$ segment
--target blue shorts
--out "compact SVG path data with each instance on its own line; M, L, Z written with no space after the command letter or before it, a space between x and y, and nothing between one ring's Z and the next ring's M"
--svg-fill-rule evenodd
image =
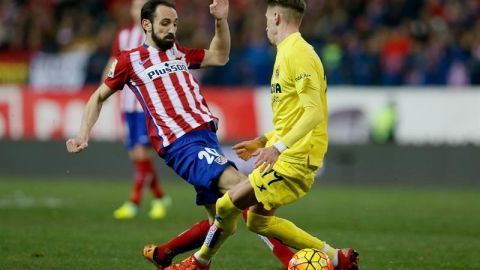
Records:
M149 138L147 129L145 116L143 112L124 112L123 114L126 125L125 144L128 149L132 149L134 147L138 145L151 147L151 143Z
M223 195L218 191L218 180L223 171L230 166L236 167L234 163L225 158L220 146L215 132L208 129L189 132L178 139L171 145L165 148L163 157L167 165L173 169L178 175L194 186L197 192L196 205L214 204L218 198Z

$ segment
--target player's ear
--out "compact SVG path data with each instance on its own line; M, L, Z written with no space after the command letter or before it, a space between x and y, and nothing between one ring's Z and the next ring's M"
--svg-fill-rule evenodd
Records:
M141 22L143 29L147 32L151 32L152 30L152 22L151 24L150 20L146 19L142 19L142 22Z
M276 26L277 24L277 27L280 23L281 17L279 12L278 11L274 13L274 20Z

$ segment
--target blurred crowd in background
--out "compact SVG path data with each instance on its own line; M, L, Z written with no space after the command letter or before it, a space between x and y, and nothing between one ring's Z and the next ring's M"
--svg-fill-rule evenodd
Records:
M301 30L305 39L315 47L321 58L327 73L329 85L455 85L480 85L480 0L306 0L308 7ZM34 72L34 60L39 54L45 56L82 52L86 60L77 62L85 76L80 81L84 84L97 84L100 80L103 69L110 55L111 44L116 32L130 23L129 0L0 0L0 54L1 70L11 71L7 63L15 63L15 59L22 59L28 62L29 78ZM267 43L265 31L265 20L266 0L230 0L231 8L229 21L232 33L232 49L229 63L225 67L205 70L198 74L202 83L208 85L269 85L275 50ZM208 47L214 30L214 21L209 13L210 0L175 0L180 21L176 40L188 47ZM52 61L43 61L41 66L48 69Z

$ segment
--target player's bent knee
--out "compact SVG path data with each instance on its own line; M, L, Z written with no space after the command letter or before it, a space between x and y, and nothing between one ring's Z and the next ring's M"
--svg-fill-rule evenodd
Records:
M273 221L274 216L265 216L257 214L253 212L248 212L248 215L246 225L249 230L255 233L263 235L268 236L269 232L269 229Z
M240 210L236 208L231 199L228 193L227 193L217 200L216 205L216 215L220 217L221 219L225 219L238 216L237 215Z
M222 229L225 233L232 234L236 231L237 225L237 218L241 211L242 210L237 209L231 200L228 193L223 196L217 200L216 205L216 213L215 222L216 226Z

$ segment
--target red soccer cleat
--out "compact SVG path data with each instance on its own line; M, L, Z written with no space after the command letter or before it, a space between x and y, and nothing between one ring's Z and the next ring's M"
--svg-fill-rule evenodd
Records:
M337 254L338 258L338 264L336 268L335 266L335 270L359 270L359 268L358 264L360 259L359 254L359 253L354 250L350 248L346 248L344 249L340 249Z
M172 265L164 269L165 270L209 270L210 266L210 262L207 266L202 266L195 257L194 255L191 255L183 261L181 263Z
M160 250L159 247L156 246L152 244L151 244L144 247L143 254L146 259L151 262L156 266L158 270L161 270L170 265L171 265L172 259L171 257L167 256L166 252L164 250ZM163 253L161 254L158 253Z

